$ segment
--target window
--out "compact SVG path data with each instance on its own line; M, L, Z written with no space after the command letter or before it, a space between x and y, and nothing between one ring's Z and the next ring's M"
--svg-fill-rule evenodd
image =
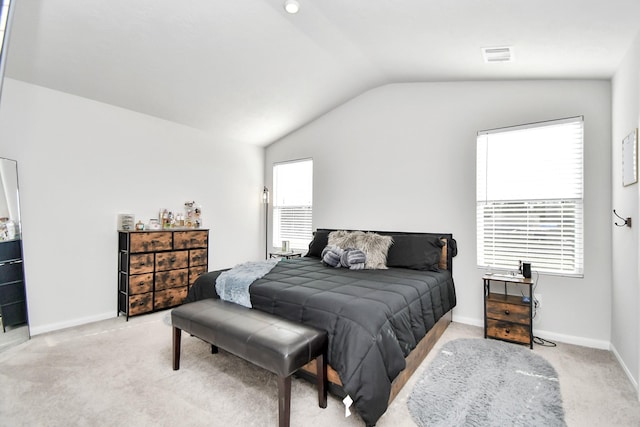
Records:
M307 248L312 238L312 199L313 163L311 159L306 159L284 163L275 164L273 170L274 191L273 236L274 245L279 245L281 241L286 240L290 241L290 248L303 249Z
M480 267L502 268L512 270L518 267L519 261L530 262L534 270L545 273L582 277L583 273L583 117L571 118L479 132L477 138L477 262Z

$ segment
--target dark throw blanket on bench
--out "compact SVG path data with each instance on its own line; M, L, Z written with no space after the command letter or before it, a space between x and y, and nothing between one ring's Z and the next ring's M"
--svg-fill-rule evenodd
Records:
M328 331L329 340L328 363L339 373L344 389L353 399L355 408L367 425L374 425L386 410L393 380L405 366L405 357L444 314L455 306L456 299L452 275L447 271L419 271L400 268L391 268L387 270L364 270L336 269L322 264L318 259L302 258L281 261L273 270L250 286L251 301L253 308ZM201 276L190 290L187 301L216 297L215 281L220 272L212 272Z

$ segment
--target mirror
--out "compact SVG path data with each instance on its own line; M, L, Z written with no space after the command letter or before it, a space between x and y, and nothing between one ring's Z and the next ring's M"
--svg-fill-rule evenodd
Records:
M28 340L30 336L28 325L27 308L24 275L18 185L17 161L8 159L0 158L0 351Z
M1 92L5 67L6 65L6 61L8 41L10 31L11 17L11 13L14 9L10 7L11 0L0 0L0 94Z

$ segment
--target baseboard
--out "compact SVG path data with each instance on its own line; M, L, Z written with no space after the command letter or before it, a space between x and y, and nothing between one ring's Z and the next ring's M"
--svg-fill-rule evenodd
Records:
M454 312L453 316L452 321L455 322L478 327L484 328L484 322L481 318L480 320L472 318L467 317L457 316Z
M633 378L633 377L630 371L622 358L613 344L610 345L610 350L614 355L619 364L622 368L635 390L638 395L638 399L640 400L640 391L637 380Z
M39 326L30 326L29 330L31 336L34 336L49 332L51 332L71 327L78 326L98 321L109 319L115 317L114 311L110 311L110 312L92 316L81 318L74 319L67 321L55 323Z
M576 345L593 348L606 350L610 350L610 342L601 340L597 340L589 338L575 336L556 333L537 329L534 326L534 335L548 340L561 342ZM484 328L484 323L483 319L478 319L453 315L453 321L460 323Z
M604 350L610 350L611 345L609 341L599 340L584 337L562 334L536 329L534 328L534 335L548 340L561 342L569 344Z

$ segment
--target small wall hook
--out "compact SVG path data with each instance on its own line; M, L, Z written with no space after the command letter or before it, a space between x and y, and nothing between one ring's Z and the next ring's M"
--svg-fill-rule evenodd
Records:
M614 224L619 227L628 226L626 227L631 227L632 225L632 221L631 217L627 217L626 219L617 214L615 209L614 208L613 212L617 217L623 221L625 221L621 224L618 224L618 222L615 222Z

